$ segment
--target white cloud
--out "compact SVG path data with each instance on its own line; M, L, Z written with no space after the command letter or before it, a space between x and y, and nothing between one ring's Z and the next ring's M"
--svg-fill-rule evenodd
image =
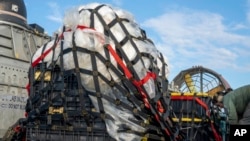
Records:
M241 23L239 23L235 25L232 25L231 29L235 31L238 30L242 30L249 29L248 25Z
M48 4L52 12L52 14L47 16L48 19L58 23L62 23L62 18L63 16L61 10L60 12L60 7L57 3L53 2L52 2L48 3Z
M228 23L228 25L222 22L224 18L220 15L215 13L200 11L195 11L189 9L179 10L169 11L162 15L145 21L142 25L147 28L152 29L159 35L160 41L158 40L156 44L160 51L161 51L169 58L170 66L174 69L180 70L180 68L186 68L190 67L194 65L202 65L209 68L223 69L228 68L232 68L236 70L242 70L249 71L249 64L247 61L243 62L240 60L243 59L250 58L250 54L244 53L245 52L249 52L250 46L250 35L245 35L234 32L236 29L232 30Z

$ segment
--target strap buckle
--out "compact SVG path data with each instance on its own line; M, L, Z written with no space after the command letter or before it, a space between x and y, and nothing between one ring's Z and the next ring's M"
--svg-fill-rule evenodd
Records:
M59 107L57 108L53 107L49 107L49 114L56 114L57 113L62 114L64 110L64 107Z

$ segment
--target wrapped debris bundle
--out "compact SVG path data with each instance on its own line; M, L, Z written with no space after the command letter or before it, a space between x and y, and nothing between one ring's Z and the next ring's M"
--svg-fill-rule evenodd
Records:
M26 138L32 140L107 140L182 140L183 136L179 132L178 126L173 126L169 109L170 96L167 90L168 84L167 78L168 74L168 66L165 58L156 48L151 40L147 38L145 31L140 28L136 23L132 15L120 9L113 8L108 5L95 3L87 5L80 6L67 11L64 18L64 26L62 30L54 40L49 42L43 46L34 54L30 71L30 96L26 107L27 117Z

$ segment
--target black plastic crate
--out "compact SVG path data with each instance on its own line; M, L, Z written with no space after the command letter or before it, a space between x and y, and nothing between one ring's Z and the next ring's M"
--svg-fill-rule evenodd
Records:
M107 133L106 125L103 119L96 113L93 105L90 99L86 93L82 93L83 97L84 105L85 109L88 113L88 117L84 117L82 114L82 110L78 87L79 87L77 79L74 71L62 72L59 66L53 66L48 69L46 63L40 63L35 67L31 69L31 73L34 76L30 76L32 80L31 83L32 86L31 95L29 98L30 102L28 109L28 118L26 128L26 139L29 141L57 141L61 140L68 141L109 141L113 140Z

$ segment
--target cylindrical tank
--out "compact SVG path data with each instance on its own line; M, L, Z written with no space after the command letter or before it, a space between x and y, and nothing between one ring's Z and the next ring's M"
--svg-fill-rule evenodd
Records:
M30 65L30 59L33 54L41 45L50 40L49 36L43 33L43 30L36 30L41 28L39 25L35 24L28 25L26 19L27 16L26 12L26 8L23 0L0 0L0 139L1 139L9 127L15 123L19 118L24 117L24 111L26 103L28 96L25 87L28 82L28 69Z
M0 0L0 20L9 22L24 26L28 25L27 24L27 17L26 8L24 3L23 0Z

